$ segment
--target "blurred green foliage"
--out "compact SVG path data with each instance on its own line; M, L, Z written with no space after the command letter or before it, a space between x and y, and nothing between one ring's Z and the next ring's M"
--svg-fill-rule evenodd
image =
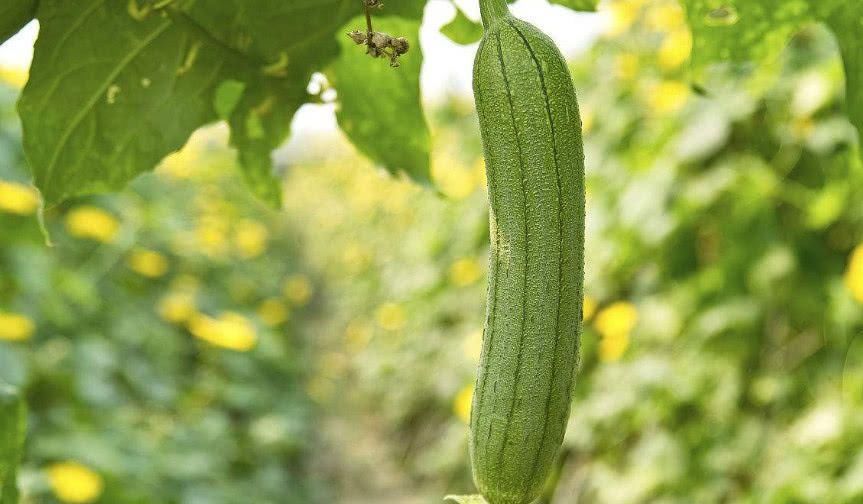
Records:
M313 280L305 267L294 230L279 214L261 207L234 178L226 176L233 161L224 149L212 150L203 139L166 164L160 174L143 177L122 195L73 200L44 216L54 246L46 246L31 208L22 206L23 216L9 211L10 189L0 188L6 211L0 213L0 341L0 354L0 380L23 388L32 414L22 476L24 502L53 502L52 493L72 503L98 498L105 503L176 502L189 503L308 502L316 496L308 454L314 446L313 407L305 392L305 347L301 337L303 322L314 305ZM0 153L5 161L0 177L7 182L26 180L12 108L16 92L6 86L0 91L4 116ZM196 170L195 181L189 180L188 169Z
M432 113L432 175L439 194L373 168L336 135L307 142L286 169L284 213L270 212L249 199L226 166L233 163L218 129L196 137L182 153L120 195L71 201L45 215L55 246L47 249L25 195L20 214L0 211L0 305L9 341L0 342L0 379L23 387L31 408L31 422L21 481L27 502L52 502L69 480L99 502L347 502L432 503L446 494L471 492L466 419L481 337L488 233L481 146L471 103L456 96ZM609 33L573 65L586 135L588 191L587 294L581 369L560 467L544 502L639 503L652 502L853 503L863 501L863 341L863 175L855 132L843 112L842 62L831 34L814 24L796 35L775 67L754 69L719 65L710 68L704 90L687 85L685 65L692 43L682 10L672 2L641 3L640 13L612 9ZM6 89L0 135L1 180L25 182L11 103L15 92Z

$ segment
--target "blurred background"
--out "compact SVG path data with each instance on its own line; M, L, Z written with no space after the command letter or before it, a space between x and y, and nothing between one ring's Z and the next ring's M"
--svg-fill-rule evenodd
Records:
M31 413L21 483L25 503L433 503L450 493L471 493L467 421L484 315L488 229L484 168L469 79L474 46L456 46L437 32L456 12L448 2L433 1L426 11L424 89L433 137L433 190L393 178L369 163L337 132L329 106L305 106L294 123L295 137L278 155L284 171L285 208L278 213L255 201L239 181L223 126L197 132L185 148L120 194L74 199L46 213L43 224L54 246L46 246L21 148L15 107L35 26L3 47L0 71L0 379L25 390ZM711 69L710 96L688 85L686 70L692 39L675 0L605 2L598 14L581 15L537 1L523 0L514 11L550 31L570 58L583 115L587 162L588 212L585 319L581 366L565 445L543 503L674 503L678 502L863 503L863 175L855 132L843 115L842 64L830 33L816 24L795 35L775 67ZM473 16L473 2L458 2Z

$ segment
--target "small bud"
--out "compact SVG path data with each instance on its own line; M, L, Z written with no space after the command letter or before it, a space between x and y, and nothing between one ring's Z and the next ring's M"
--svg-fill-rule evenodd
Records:
M347 35L350 38L358 45L365 44L367 40L367 34L358 30L353 30L355 31L348 32Z
M398 37L391 40L391 45L395 53L401 55L407 53L410 47L408 40L404 37Z
M392 39L390 36L385 33L381 32L374 32L371 41L371 45L378 49L378 50L382 50L390 46Z

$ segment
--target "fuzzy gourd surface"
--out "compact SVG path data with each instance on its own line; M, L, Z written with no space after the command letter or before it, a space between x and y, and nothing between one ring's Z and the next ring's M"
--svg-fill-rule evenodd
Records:
M537 497L551 469L566 428L578 358L581 325L585 199L584 194L584 160L580 120L574 87L566 63L554 43L537 28L510 15L503 0L481 1L485 33L477 54L474 70L474 90L485 154L490 208L490 243L488 300L481 358L472 407L470 448L474 478L478 488L490 504L527 504Z

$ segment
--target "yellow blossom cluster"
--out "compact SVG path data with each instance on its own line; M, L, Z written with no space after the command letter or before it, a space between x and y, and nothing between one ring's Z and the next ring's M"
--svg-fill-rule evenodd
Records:
M60 501L73 504L86 504L96 501L102 494L104 490L104 482L101 476L90 468L77 462L71 461L66 461L50 465L46 470L51 489L55 495Z
M453 403L453 410L455 414L460 420L466 424L470 423L470 415L472 407L472 402L474 387L472 384L466 386L459 391L456 396Z
M630 345L630 334L638 321L638 313L636 307L630 302L620 301L611 304L597 313L593 321L593 326L601 337L599 345L599 357L601 361L608 362L619 360Z
M845 284L856 301L863 304L863 244L859 244L854 250L851 255L844 277Z
M237 351L249 351L257 344L257 336L255 328L251 321L238 313L226 312L216 318L201 314L194 314L188 324L188 329L194 336L215 346Z
M24 315L16 313L0 312L0 340L19 342L29 340L35 331L35 324L31 319Z
M13 182L0 180L0 212L8 213L25 216L34 214L38 208L40 203L38 192L31 186Z
M379 306L375 313L375 318L379 326L383 329L389 331L396 331L401 329L406 325L407 317L405 310L400 304L392 302L388 302Z
M87 205L82 205L71 210L65 217L65 222L66 228L70 235L78 238L89 239L103 243L112 243L115 239L120 229L120 224L117 218L99 207Z
M252 350L258 342L258 334L254 323L248 317L229 310L214 317L201 312L196 304L197 290L197 281L193 278L180 276L172 284L170 290L158 303L157 310L163 320L184 327L195 337L216 347L243 352ZM290 313L282 300L277 298L268 298L261 302L257 310L258 318L267 326L276 326L288 320Z
M168 259L161 253L151 250L138 248L132 251L127 261L129 268L142 276L149 278L158 278L163 276L167 273L169 266Z
M450 266L449 273L450 282L457 287L465 287L473 284L482 276L482 268L480 260L474 257L460 258Z

